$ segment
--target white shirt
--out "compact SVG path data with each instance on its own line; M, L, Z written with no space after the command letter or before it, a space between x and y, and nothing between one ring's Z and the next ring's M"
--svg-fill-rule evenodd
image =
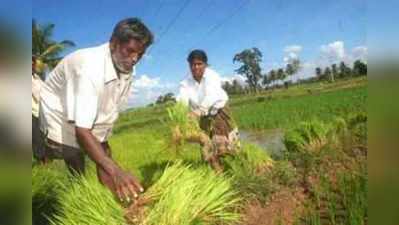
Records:
M41 90L40 109L41 128L44 132L48 132L48 138L59 143L74 147L79 147L75 134L75 126L89 128L95 137L101 142L108 140L114 124L127 101L132 79L132 74L121 74L118 76L113 64L109 47L109 42L100 46L79 50L65 57L49 75Z
M40 90L44 82L41 79L37 74L33 74L32 77L32 115L36 117L36 118L39 117L39 106L40 94Z
M180 90L178 95L177 100L185 104L190 106L191 110L192 110L200 115L208 115L209 113L213 114L214 109L219 109L224 107L228 100L228 96L222 87L222 82L218 73L213 70L209 68L206 68L203 76L199 84L193 77L190 73L180 84Z

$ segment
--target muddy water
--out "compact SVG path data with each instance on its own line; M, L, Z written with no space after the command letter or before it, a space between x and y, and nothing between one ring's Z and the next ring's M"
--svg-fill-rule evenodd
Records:
M281 156L283 151L285 150L285 146L283 142L284 135L284 131L280 129L270 129L268 130L259 131L245 130L240 130L240 140L242 141L251 143L257 145L266 151L270 154L274 156Z

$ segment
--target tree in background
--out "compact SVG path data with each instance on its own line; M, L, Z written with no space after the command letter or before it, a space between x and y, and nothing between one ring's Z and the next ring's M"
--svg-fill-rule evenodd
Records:
M262 84L266 87L268 87L271 83L272 81L270 73L271 75L271 70L269 73L265 74L264 75L262 80ZM274 70L273 71L274 73Z
M176 99L173 93L170 92L166 94L163 96L164 95L160 95L157 99L155 103L158 104L164 104L168 102L176 102Z
M277 71L277 79L280 80L284 80L287 76L287 74L285 72L283 68L279 68Z
M322 80L323 78L322 69L319 67L318 66L315 70L316 76L318 80Z
M255 47L251 49L246 49L239 53L235 55L233 59L233 63L238 62L242 63L241 67L235 70L238 74L245 75L247 79L248 80L246 80L250 88L253 92L257 92L260 87L260 81L262 77L260 63L262 60L262 54L258 48Z
M286 65L285 72L287 76L291 76L295 74L299 71L301 67L301 63L299 59L293 59L291 62Z
M338 78L338 69L336 64L332 64L331 67L333 80L335 80L335 78Z
M332 75L332 73L330 67L326 67L324 71L323 77L325 78L323 79L330 80L328 81L332 82L334 81Z
M229 94L240 94L244 92L244 89L237 80L233 80L232 83L231 83L227 81L222 84L222 88Z
M233 80L232 89L232 90L234 94L238 94L242 93L244 89L237 80Z
M40 25L33 18L32 23L32 55L36 57L36 65L35 72L39 75L44 79L44 73L46 68L50 70L53 69L62 58L61 54L66 48L75 46L74 42L68 40L64 40L60 42L54 41L52 37L55 26L54 24L50 24Z
M357 76L367 75L367 64L359 60L356 60L353 65L353 73L356 77Z
M228 94L232 94L232 84L231 86L229 81L227 81L223 83L222 86L222 87Z
M339 72L340 78L343 78L351 76L351 72L352 73L350 68L342 61L341 60L339 67L340 74Z
M274 81L278 80L278 78L276 70L271 70L269 73L268 77L269 76L268 80L269 79L271 83L276 82Z

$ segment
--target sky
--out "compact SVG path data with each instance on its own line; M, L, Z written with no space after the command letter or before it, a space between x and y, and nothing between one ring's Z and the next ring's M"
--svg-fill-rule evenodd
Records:
M190 74L186 58L190 51L197 48L207 51L210 66L226 80L239 79L244 80L234 72L240 65L232 62L234 55L245 49L256 47L263 53L262 68L263 72L285 66L290 60L297 58L301 60L303 68L293 79L298 79L313 76L315 67L328 65L342 61L351 63L356 59L366 60L368 49L366 45L367 17L366 0L303 0L299 1L277 0L116 0L77 1L76 0L62 1L36 0L32 6L32 17L39 23L55 23L53 38L59 41L67 39L75 42L76 47L67 51L66 54L79 48L91 47L108 41L114 26L119 20L128 17L139 17L155 35L155 42L137 66L137 72L129 101L130 107L142 106L152 102L160 95L169 92L177 93L180 80Z

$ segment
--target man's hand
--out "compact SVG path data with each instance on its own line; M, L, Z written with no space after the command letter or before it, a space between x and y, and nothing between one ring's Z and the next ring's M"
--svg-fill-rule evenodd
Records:
M199 116L198 112L194 111L192 111L188 113L188 117L194 120L196 120L200 118L200 114Z
M89 129L85 128L75 127L76 135L79 142L83 147L87 153L90 158L96 163L100 180L119 197L121 201L127 200L127 202L130 202L131 197L137 197L139 192L143 192L143 188L138 181L134 176L124 171L112 160L110 151L108 143L101 144L94 136Z
M116 194L122 202L127 200L128 204L132 198L137 198L139 193L143 192L144 190L140 183L139 183L138 179L129 173L124 171L118 167L115 167L111 175L114 185Z

